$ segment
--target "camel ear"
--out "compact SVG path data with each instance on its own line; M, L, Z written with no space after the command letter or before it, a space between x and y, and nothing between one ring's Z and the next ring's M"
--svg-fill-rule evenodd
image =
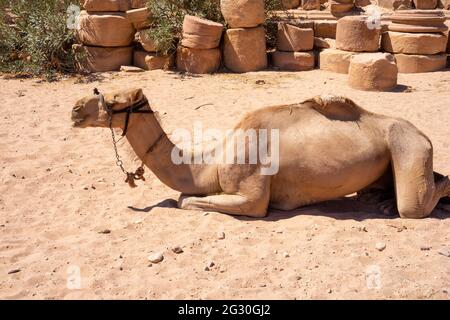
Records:
M133 89L131 93L133 103L139 102L140 101L144 98L144 94L142 89L140 88L138 89Z
M112 98L113 99L108 99L106 100L114 104L126 105L130 105L135 103L138 102L143 99L144 95L142 89L132 89L130 90L129 90L118 92L113 93Z

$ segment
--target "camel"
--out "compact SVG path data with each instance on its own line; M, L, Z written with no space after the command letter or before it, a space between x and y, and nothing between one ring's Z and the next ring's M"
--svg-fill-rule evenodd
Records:
M269 209L288 211L309 205L340 198L357 193L359 196L377 200L385 213L398 213L402 218L415 219L428 217L443 198L448 202L450 194L450 179L433 172L433 147L429 139L410 122L369 112L347 98L335 96L318 96L298 104L267 107L248 114L237 124L236 129L279 129L279 171L273 175L261 175L261 163L251 164L224 164L220 163L200 164L172 163L171 153L178 148L164 132L141 89L131 89L88 96L78 101L72 111L73 126L77 128L96 127L122 129L136 154L143 162L164 184L181 193L178 203L179 208L188 210L211 211L232 215L262 218L267 216ZM139 112L127 114L129 110L139 105ZM449 211L448 203L442 207Z

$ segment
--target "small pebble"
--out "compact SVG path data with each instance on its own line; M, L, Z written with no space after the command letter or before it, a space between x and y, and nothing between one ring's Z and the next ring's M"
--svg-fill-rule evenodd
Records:
M212 261L211 261L207 263L207 267L211 268L215 266L215 263Z
M209 212L205 212L204 211L203 216L208 216L209 214Z
M289 258L290 256L288 252L284 252L283 254L284 258Z
M422 251L427 251L431 250L431 247L429 246L421 246L420 249Z
M225 238L225 233L223 232L218 232L217 236L219 240L224 240Z
M439 254L444 256L446 257L450 257L450 252L448 248L445 247L441 249L438 252Z
M362 227L358 227L358 230L361 232L368 232L367 228L364 226Z
M375 245L377 246L375 246L378 251L380 251L380 252L385 250L386 248L386 244L381 242L380 242Z
M157 254L153 254L148 257L148 259L151 263L155 263L156 264L162 262L164 259L164 257L162 253L155 253Z
M110 234L111 232L112 231L108 229L104 229L106 230L103 230L97 233L102 234Z
M172 251L177 254L180 254L184 252L182 248L179 246L174 246L173 248L172 246Z
M330 295L332 293L332 289L328 289L327 291Z

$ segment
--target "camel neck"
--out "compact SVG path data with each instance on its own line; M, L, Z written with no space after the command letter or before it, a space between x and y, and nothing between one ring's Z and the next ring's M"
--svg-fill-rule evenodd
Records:
M217 165L211 165L203 164L199 165L191 164L175 164L172 160L172 152L176 147L167 136L156 118L153 114L134 114L131 119L126 137L136 154L151 171L166 185L173 189L188 195L202 195L220 192L220 189L217 176Z

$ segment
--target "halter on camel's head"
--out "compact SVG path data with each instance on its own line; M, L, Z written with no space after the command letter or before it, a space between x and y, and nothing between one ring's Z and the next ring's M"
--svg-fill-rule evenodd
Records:
M112 122L114 115L121 114L126 114L125 124L123 131L122 136L126 136L128 130L130 118L133 114L153 114L154 112L150 107L148 100L145 96L138 101L125 108L117 110L114 109L114 103L108 103L105 101L105 97L101 94L97 88L94 88L94 95L99 96L99 102L102 106L108 112L110 119L110 129L112 126ZM147 110L142 110L145 106L149 106Z
M120 109L114 108L119 104L129 104L115 99L120 95L115 95L111 102L107 100L103 94L96 88L94 90L94 96L98 96L98 103L97 118L99 118L101 113L107 113L108 123L111 133L116 159L116 164L127 177L125 181L129 186L133 188L137 187L135 183L136 180L141 180L145 181L144 174L145 172L143 163L135 172L130 172L125 169L117 148L117 142L113 126L113 120L115 115L125 114L122 137L126 136L128 132L130 120L133 115L142 114L154 114L154 112L151 108L147 99L142 93L140 89L134 92L134 102ZM86 115L86 105L90 103L91 108L93 103L92 99L82 99L73 110L72 115L72 119L74 122L74 126L80 127L84 125L90 126L86 122L86 118L90 114ZM155 143L155 146L163 137L162 135ZM150 147L149 152L151 151L154 145ZM96 125L100 127L105 125ZM96 124L102 121L97 121Z

